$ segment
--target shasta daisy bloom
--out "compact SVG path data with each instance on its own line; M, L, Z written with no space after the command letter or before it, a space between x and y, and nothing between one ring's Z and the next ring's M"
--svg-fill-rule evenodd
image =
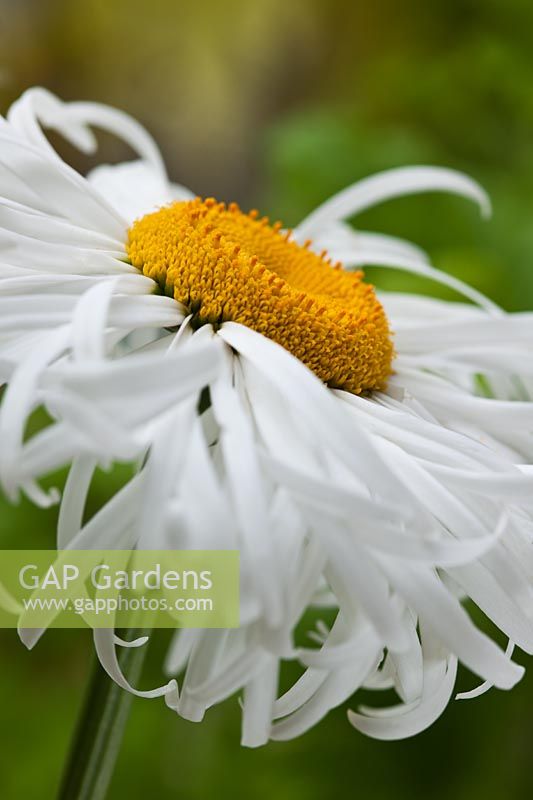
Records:
M63 465L71 466L59 509L58 548L239 549L241 558L241 626L234 630L178 630L165 663L170 682L147 693L130 686L119 669L115 647L125 644L107 630L94 631L96 650L105 669L120 685L141 696L164 696L168 705L187 719L199 721L211 705L242 691L244 745L299 736L362 687L396 690L399 703L387 709L361 708L348 714L354 727L379 739L411 736L433 723L453 695L458 661L478 675L483 685L510 690L524 670L511 660L513 646L533 652L532 345L532 315L506 314L475 290L433 268L415 246L385 236L356 232L343 221L370 205L407 193L438 190L463 194L488 211L487 197L475 182L453 171L426 167L392 170L356 184L327 202L290 233L252 212L197 197L168 181L159 152L148 134L127 115L93 103L65 103L37 88L14 104L0 126L0 375L5 385L0 415L0 477L5 493L15 501L21 492L42 506L58 501L57 492L44 492L39 479ZM86 152L96 147L89 125L107 128L136 149L139 161L97 168L84 179L58 157L41 130L51 127ZM377 295L358 269L370 264L423 274L459 290L469 302L455 303L396 293ZM81 523L94 469L117 462L137 463L137 475L85 524ZM334 610L332 629L320 622L307 648L295 641L294 630L308 609ZM506 652L474 624L468 614L473 602L510 640ZM280 663L294 659L302 673L290 689L278 697ZM46 408L51 423L30 437L26 430L29 415L38 407ZM32 647L42 632L22 631L23 641Z

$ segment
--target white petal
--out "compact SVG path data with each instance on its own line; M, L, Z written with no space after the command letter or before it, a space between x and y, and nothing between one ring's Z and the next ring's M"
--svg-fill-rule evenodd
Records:
M334 196L313 212L298 226L297 230L300 237L310 235L331 222L347 218L386 200L411 194L432 191L450 192L464 196L478 203L484 215L490 214L490 202L484 190L474 181L463 174L452 170L435 167L418 166L398 168L377 174L356 183Z

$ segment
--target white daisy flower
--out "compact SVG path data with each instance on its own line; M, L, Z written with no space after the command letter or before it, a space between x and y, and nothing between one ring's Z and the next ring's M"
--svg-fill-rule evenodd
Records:
M484 682L472 695L492 686L510 690L524 670L510 659L514 645L533 652L532 539L533 374L531 314L507 314L473 289L433 268L417 247L385 236L356 232L344 221L373 204L408 193L439 190L467 196L488 212L488 198L475 182L453 171L427 167L393 170L357 183L324 204L291 233L235 206L200 199L168 181L160 154L150 136L132 118L93 103L63 103L44 89L33 89L14 104L0 126L0 376L5 385L0 415L0 477L5 493L15 501L21 491L43 507L59 498L39 486L40 478L64 465L71 466L59 513L58 548L239 548L241 556L241 627L234 630L186 630L177 632L166 662L170 682L147 693L131 687L119 669L115 648L122 643L107 630L95 631L96 649L104 668L120 685L141 696L165 696L168 705L187 719L200 721L210 706L242 691L243 745L255 746L300 735L361 688L396 689L398 705L348 712L351 724L380 740L411 736L433 723L453 695L459 660ZM139 154L139 161L96 169L84 179L58 157L41 130L51 127L87 153L96 149L90 126L103 127L126 140ZM370 264L415 272L454 287L472 302L452 303L394 292L377 296L357 269ZM137 462L137 474L98 514L81 525L95 467L116 462ZM321 623L307 648L295 641L294 629L309 608L334 610L332 630ZM468 600L477 605L510 642L506 652L473 623ZM301 677L278 698L279 668L284 659L301 664ZM25 430L30 413L39 406L47 409L51 424L30 437ZM23 631L24 643L33 647L41 631Z

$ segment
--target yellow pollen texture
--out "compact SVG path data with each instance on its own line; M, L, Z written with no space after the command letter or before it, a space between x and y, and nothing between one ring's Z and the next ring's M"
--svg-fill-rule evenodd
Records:
M267 218L259 219L257 212L243 213L235 203L227 206L212 199L174 203L136 221L129 230L127 250L131 263L145 275L157 282L163 292L185 305L194 316L194 325L211 324L217 326L226 321L240 323L275 341L303 362L327 385L356 393L384 388L391 371L393 348L387 319L371 285L363 282L361 272L350 273L309 250L309 243L302 247L290 239L290 233L282 232L280 222L270 226Z

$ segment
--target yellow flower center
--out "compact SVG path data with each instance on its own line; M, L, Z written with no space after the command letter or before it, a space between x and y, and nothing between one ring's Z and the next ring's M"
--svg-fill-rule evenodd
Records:
M267 218L259 219L256 211L243 214L235 203L226 207L212 199L197 200L178 202L138 219L129 230L127 250L132 264L159 284L161 290L187 307L196 325L208 324L219 325L225 321L240 323L277 342L308 366L319 378L330 386L356 393L383 388L391 371L393 349L387 319L372 286L363 282L361 272L350 273L321 256L290 240L290 233L282 232L280 223L271 226Z

